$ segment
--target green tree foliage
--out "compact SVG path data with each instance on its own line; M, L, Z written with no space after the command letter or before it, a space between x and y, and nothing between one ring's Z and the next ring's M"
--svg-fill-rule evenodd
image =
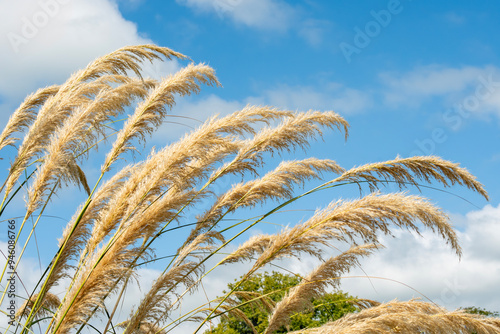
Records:
M488 317L497 317L500 315L499 312L493 311L489 311L483 308L481 308L472 306L470 307L461 308L466 312L472 314L476 314Z
M249 296L239 296L235 299L243 306L238 307L248 318L259 333L263 332L268 326L269 307L280 301L288 290L300 282L300 278L292 275L273 271L272 273L257 273L238 287L237 291L241 291L252 292L254 301L249 302ZM357 310L350 301L357 299L343 292L339 291L334 293L328 293L317 299L312 299L314 308L306 312L298 313L292 316L289 328L283 328L276 333L285 333L292 330L315 327L340 318L346 314ZM228 313L221 317L221 322L214 328L205 333L218 334L226 333L231 334L249 334L253 333L251 328L239 317ZM230 290L234 288L234 284L229 283L228 287ZM257 294L263 298L256 299Z

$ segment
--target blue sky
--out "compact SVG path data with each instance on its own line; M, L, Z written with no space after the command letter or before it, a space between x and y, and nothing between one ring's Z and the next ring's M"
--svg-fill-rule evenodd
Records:
M253 4L244 0L210 1L197 0L165 4L153 1L120 2L119 6L124 18L136 23L140 34L158 43L182 51L196 61L206 62L216 69L224 88L204 90L204 94L213 94L226 101L273 103L279 107L303 110L307 108L332 109L344 115L352 125L350 138L344 149L339 141L331 143L344 151L335 156L350 165L391 158L396 155L409 156L416 153L435 154L461 163L472 171L486 185L494 203L499 201L497 171L500 159L494 143L498 136L498 101L494 92L489 100L479 100L480 105L461 114L457 105L463 105L489 79L494 91L500 89L498 37L493 33L499 29L497 16L499 4L491 2L481 4L465 2L461 3L444 1L432 4L415 1L360 1L353 5L347 2L303 1L257 1ZM458 203L454 209L464 213L468 209ZM481 206L481 199L469 194Z
M222 88L204 88L200 95L179 100L172 113L202 119L216 113L227 114L248 104L267 104L290 110L333 110L343 115L351 125L349 140L345 143L341 134L329 132L321 143L313 144L307 155L336 159L344 167L407 156L432 154L460 163L478 177L490 194L490 203L468 190L455 187L448 190L453 194L429 190L423 192L446 210L459 230L464 247L464 257L460 263L439 240L428 233L421 239L404 233L396 239L387 239L387 249L362 266L367 272L403 281L450 308L473 305L499 310L500 250L497 240L500 236L500 130L500 20L500 3L495 1L373 1L193 0L162 1L156 0L22 0L14 4L6 0L0 0L0 124L4 125L10 114L27 94L41 86L61 82L71 73L95 58L125 45L150 43L166 46L187 55L195 62L205 62L216 70ZM361 296L381 300L412 298L414 293L396 285L375 288L364 281L346 281L345 289ZM186 120L186 126L162 126L151 140L151 145L159 146L174 139L197 123ZM156 76L165 75L185 66L188 62L172 62L148 67L147 72ZM45 10L51 18L26 36L25 25ZM313 268L307 261L288 263L290 267L300 271ZM317 198L302 202L303 207L316 208ZM333 197L352 195L353 191L347 190L329 194ZM67 214L56 210L55 215Z

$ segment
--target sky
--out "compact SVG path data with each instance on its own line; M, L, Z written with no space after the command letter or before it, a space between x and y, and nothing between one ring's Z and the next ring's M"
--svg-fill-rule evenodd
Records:
M249 104L268 105L291 110L333 110L344 116L351 126L347 142L340 133L330 133L300 156L309 155L333 159L347 168L366 163L416 155L435 155L462 164L483 183L490 196L489 202L468 190L455 187L444 192L423 188L422 193L444 209L457 229L463 249L463 257L459 260L444 242L426 230L421 237L395 230L395 238L383 238L386 248L367 259L342 282L342 289L360 297L386 301L416 297L427 298L451 309L473 305L500 312L500 179L497 174L500 169L500 39L499 2L388 0L333 1L235 0L28 0L14 1L0 0L0 125L4 125L11 113L28 94L42 86L63 82L70 74L96 58L125 45L152 43L171 48L188 56L196 63L204 62L214 68L223 87L205 87L198 96L179 99L171 113L203 120L214 114L226 115ZM165 124L153 135L149 144L161 147L200 123L187 120L182 124ZM174 61L147 66L146 73L159 78L186 66L189 62ZM305 258L288 260L283 263L294 271L305 273L317 264ZM223 273L208 279L209 290L222 291L227 281ZM354 193L348 189L324 194L321 200L333 200ZM293 225L298 215L285 215L277 222L282 225ZM32 252L27 258L34 263L47 261L50 257L42 251L42 259ZM144 285L150 284L156 269L144 269ZM302 208L316 209L318 198L300 203ZM53 223L56 233L64 227L64 221ZM53 215L72 216L60 208ZM263 226L259 231L268 232L270 227ZM27 277L33 268L25 267ZM77 196L67 192L71 201Z

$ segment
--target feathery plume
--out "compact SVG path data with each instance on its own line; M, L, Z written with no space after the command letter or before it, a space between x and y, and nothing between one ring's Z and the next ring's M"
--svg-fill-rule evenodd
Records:
M200 271L201 268L196 269L197 263L193 262L188 262L172 268L167 272L158 277L149 291L142 300L136 311L131 314L131 317L124 332L126 334L135 333L136 329L141 327L145 323L156 323L167 316L171 308L169 296L165 292L176 287L181 283L187 286L195 282L188 274L192 273L196 270Z
M319 296L325 293L325 287L329 285L336 287L340 284L339 279L341 275L348 272L352 266L359 265L358 257L367 256L373 251L377 249L379 245L373 244L363 244L365 245L355 246L343 253L326 261L304 278L300 284L290 289L290 290L281 301L277 303L275 308L269 318L269 324L264 334L271 333L283 326L288 324L293 313L299 312L312 307L311 298Z
M500 320L496 319L491 319L459 311L449 311L429 303L412 300L413 301L402 302L394 301L366 309L358 313L350 314L338 320L316 328L297 331L292 333L315 334L331 333L342 334L369 333L446 333L455 334L465 333L492 334L500 332Z
M34 93L30 94L21 104L11 116L0 136L0 150L9 145L13 145L19 138L11 138L12 134L16 132L20 132L29 127L36 118L37 109L44 104L47 99L58 92L60 86L54 85L40 89L39 89Z
M333 112L326 112L311 111L303 113L291 114L277 127L267 127L262 129L254 138L247 140L246 144L242 147L233 161L227 163L214 173L214 177L218 177L226 174L242 174L246 172L250 172L257 174L255 168L262 164L262 157L263 153L271 153L287 151L290 152L294 149L299 148L305 149L308 145L308 141L313 137L322 135L321 127L330 129L335 128L344 130L346 137L348 133L348 123L340 116Z
M203 257L199 253L212 251L215 241L223 241L222 235L215 231L210 231L199 236L188 245L180 250L178 255L171 269L165 272L154 282L152 287L143 299L135 312L132 312L128 325L124 333L133 333L134 328L140 327L143 322L156 324L166 318L174 305L170 302L170 298L174 290L183 285L190 290L200 282L194 278L203 272L204 266L198 262L191 261L185 262L188 257L195 258L199 260Z
M347 171L344 174L328 183L353 182L358 182L367 181L372 190L376 189L379 183L383 184L389 180L393 180L403 187L408 183L418 187L419 180L429 183L433 180L438 181L446 187L456 184L462 185L481 194L484 198L488 199L488 195L483 186L472 174L458 164L447 161L435 156L417 156L408 158L399 158L383 162L372 163L353 168Z
M97 58L84 69L74 73L68 82L68 85L73 85L76 83L96 79L104 74L127 75L129 71L133 71L137 77L142 78L141 73L141 63L145 60L152 62L155 60L163 60L162 56L170 61L172 58L183 59L188 58L182 54L165 47L160 47L150 44L143 44L145 45L127 46L119 49L102 57Z
M354 243L359 239L367 243L378 243L377 233L391 234L389 227L390 222L399 227L413 230L418 233L419 229L416 223L421 222L427 227L438 232L451 246L460 255L460 249L455 232L447 221L447 216L440 210L421 197L407 195L400 193L382 195L374 193L357 200L332 202L328 207L315 213L308 221L293 227L278 234L256 261L253 267L252 271L260 268L271 261L284 256L291 256L304 253L321 258L322 251L318 246L322 245L329 246L329 240L336 240Z
M256 255L260 255L267 249L274 238L272 235L260 234L250 238L246 242L241 245L234 251L223 259L220 264L226 264L238 262L245 260L251 260Z

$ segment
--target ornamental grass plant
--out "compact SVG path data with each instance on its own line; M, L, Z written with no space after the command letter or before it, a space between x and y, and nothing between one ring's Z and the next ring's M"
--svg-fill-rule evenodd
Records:
M18 197L24 198L23 217L16 222L15 254L2 268L1 308L9 323L2 333L176 333L179 324L189 321L197 323L194 332L203 332L209 323L228 312L244 317L234 302L237 287L256 272L283 258L308 255L322 260L320 265L287 292L281 301L272 306L266 333L272 333L286 325L292 315L312 307L308 300L340 285L340 278L382 246L378 238L398 228L419 232L422 228L434 231L460 256L461 250L456 234L446 214L427 199L407 192L406 188L431 183L443 186L463 186L487 198L484 187L463 167L435 156L420 156L366 164L346 170L333 160L310 157L300 160L283 161L274 169L264 169L270 157L307 148L310 141L321 137L325 131L336 131L347 137L349 126L345 119L333 111L289 111L267 106L247 106L227 116L213 116L177 141L152 151L140 162L132 152L141 150L145 141L172 115L177 98L199 92L202 86L219 86L214 70L207 65L190 63L186 56L167 48L153 45L137 45L123 48L97 59L62 84L42 88L27 97L12 115L0 136L0 154L7 172L0 189L2 224L8 224L7 207L20 204ZM361 311L306 333L430 332L463 333L500 333L500 320L446 311L428 303L413 301L377 305L360 301ZM16 296L19 301L14 318L7 311L9 273L20 266L27 257L26 248L35 241L37 231L51 229L42 218L60 192L77 185L87 198L73 207L74 213L58 240L58 247L32 290L25 294L18 289ZM240 237L280 211L292 206L297 199L346 184L356 184L366 190L366 194L350 199L331 198L330 204L275 234L260 234L243 241ZM232 290L209 302L200 297L198 307L179 311L186 296L201 292L203 281L217 268L234 266L241 262L251 263ZM130 285L140 281L139 270L146 262L154 262L165 254L155 254L154 250L166 243L177 250L162 265L162 272L130 310L126 321L117 322L116 315ZM175 59L188 64L176 73L157 80L143 76L143 62ZM274 207L256 217L248 217L248 210L266 202ZM187 213L201 201L210 202L208 209L194 219ZM243 180L224 189L217 185L227 176L236 176ZM94 178L83 167L89 160L101 166ZM323 184L306 191L298 190L315 178ZM181 241L172 234L179 228L191 231ZM399 186L400 192L382 192L387 184ZM264 302L266 296L253 296L248 302ZM229 226L223 221L228 216L239 218ZM338 246L347 246L348 250L338 253ZM97 147L109 149L104 156Z

